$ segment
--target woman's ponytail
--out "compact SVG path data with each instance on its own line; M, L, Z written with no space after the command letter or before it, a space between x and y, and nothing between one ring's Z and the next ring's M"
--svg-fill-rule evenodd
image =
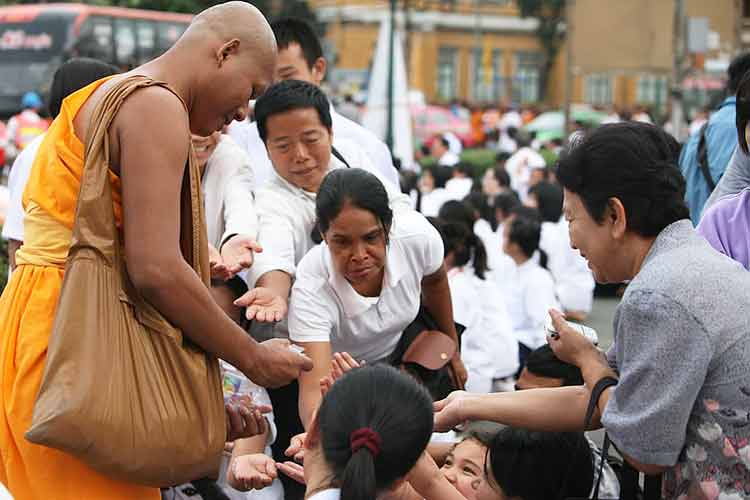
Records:
M342 500L368 500L375 499L377 495L377 488L374 458L370 450L364 447L354 452L353 452L343 472L341 480L341 496Z
M548 256L546 252L540 248L538 249L539 255L539 264L542 268L547 269L548 269Z
M481 279L484 280L489 269L488 264L488 257L486 248L482 240L473 232L471 232L467 238L467 243L471 251L473 259L473 264L475 275Z

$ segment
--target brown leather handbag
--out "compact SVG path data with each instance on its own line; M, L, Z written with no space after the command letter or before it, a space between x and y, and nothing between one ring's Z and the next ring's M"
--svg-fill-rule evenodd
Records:
M113 85L95 111L89 133L72 240L50 340L43 378L34 409L32 426L25 436L31 442L66 451L100 472L123 481L161 487L217 474L227 430L218 361L188 340L139 294L128 277L113 209L109 169L108 128L123 101L135 90L152 85L167 86L144 77L133 75ZM208 285L207 245L197 166L191 153L184 177L181 207L181 245L183 257Z
M434 400L444 399L451 391L463 389L459 382L450 362L458 350L456 342L446 334L439 330L437 324L434 319L425 308L421 307L417 317L404 331L394 351L389 358L390 364L408 373L414 377L427 388ZM456 328L459 338L465 327L456 323Z

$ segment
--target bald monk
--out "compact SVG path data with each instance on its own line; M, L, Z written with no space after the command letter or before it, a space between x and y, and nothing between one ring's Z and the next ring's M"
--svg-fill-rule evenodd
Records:
M139 74L165 84L140 88L124 101L109 130L110 174L116 218L122 230L128 275L140 293L189 338L209 352L230 362L260 386L282 386L312 367L309 359L288 349L286 342L256 343L217 306L201 279L183 258L180 248L180 196L190 148L190 132L206 136L234 120L245 120L248 101L264 92L273 75L276 52L274 35L260 11L244 2L231 2L213 7L198 15L176 45L159 58L125 74L96 82L66 99L37 156L24 196L26 241L17 254L18 267L0 300L0 457L0 479L17 499L158 499L160 491L107 478L71 456L55 449L30 444L23 438L31 423L33 404L43 375L49 336L62 283L84 161L84 144L95 108L119 79ZM230 435L243 436L239 428L251 427L252 412L233 413Z

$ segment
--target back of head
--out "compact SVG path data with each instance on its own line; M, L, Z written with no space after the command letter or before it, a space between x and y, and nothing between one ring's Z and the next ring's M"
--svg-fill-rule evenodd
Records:
M505 151L501 151L496 154L495 159L496 164L503 165L504 165L507 160L511 157L511 154Z
M429 442L433 427L432 401L427 391L413 379L391 367L383 365L371 365L351 371L335 383L323 399L317 415L321 436L323 455L333 470L336 479L341 485L343 500L370 500L376 498L378 492L387 488L410 471Z
M533 136L528 132L522 129L518 129L513 137L517 144L519 148L525 147L529 147L533 140Z
M519 218L523 218L531 220L541 224L542 220L541 215L537 209L529 206L520 204L520 202L512 208L510 214Z
M520 206L520 201L517 195L513 192L510 191L501 193L495 196L494 200L494 204L495 208L503 211L506 215L510 215L516 207Z
M439 221L437 227L443 240L444 248L444 252L446 256L453 253L453 266L460 267L471 264L476 275L481 279L485 279L485 275L488 270L487 253L483 243L470 227L462 223L453 221Z
M746 52L735 57L731 62L727 70L728 81L727 82L727 92L731 95L736 93L740 83L744 77L750 70L750 53Z
M437 216L445 222L453 222L463 224L469 228L473 228L475 220L473 209L465 202L453 200L449 200L442 205Z
M349 203L358 208L371 212L384 228L386 235L392 224L393 214L389 204L388 194L383 184L375 175L362 169L356 168L343 168L333 170L326 175L319 188L316 198L316 216L320 233L325 234L328 230L332 221L337 217L345 204Z
M639 122L625 122L603 125L587 135L559 160L557 170L557 179L564 188L580 197L587 211L595 221L602 222L607 207L611 198L618 198L626 210L627 230L644 237L653 237L670 224L688 217L688 209L684 202L685 182L678 165L679 145L672 136L653 125Z
M277 42L278 50L283 50L294 44L298 44L300 47L309 68L312 68L316 61L323 56L323 50L319 39L313 27L306 21L302 19L289 17L291 18L284 18L274 21L271 26Z
M483 219L489 223L494 231L497 225L494 215L493 207L490 205L488 196L479 191L471 191L464 199L464 203L471 207L479 217Z
M267 122L269 117L281 113L298 109L312 108L316 110L323 126L330 130L332 126L332 121L329 102L324 92L318 87L311 83L299 80L284 80L273 85L255 102L254 113L260 137L265 143L268 135Z
M563 191L560 186L546 181L542 181L529 188L529 194L533 194L536 197L539 214L544 222L558 222L562 214L563 200Z
M527 357L525 366L528 371L537 376L558 379L562 379L564 386L576 386L584 384L581 371L577 366L562 361L556 357L550 346L546 344L531 352Z
M21 102L21 107L24 109L32 109L37 110L41 108L43 104L42 100L38 93L31 91L25 93L22 97Z
M433 176L436 188L445 188L447 182L451 179L452 175L452 167L436 165L430 168L430 169Z
M113 65L95 59L87 58L73 58L62 64L56 71L54 75L50 91L49 100L49 110L52 117L54 118L59 114L62 102L69 95L102 78L113 75L119 72L118 68Z
M511 181L510 176L504 166L493 167L493 172L494 176L498 183L500 187L510 188Z
M497 433L490 446L488 465L490 470L488 474L501 489L506 498L519 498L523 500L550 500L568 498L588 498L593 486L594 468L591 450L583 433L537 432L507 427Z
M517 244L525 256L529 258L539 249L539 243L541 235L541 224L539 220L527 216L523 216L516 214L511 221L508 234L508 242ZM541 264L544 268L544 263Z
M460 162L452 168L455 172L459 172L468 178L473 178L474 174L474 167L470 163L464 162Z

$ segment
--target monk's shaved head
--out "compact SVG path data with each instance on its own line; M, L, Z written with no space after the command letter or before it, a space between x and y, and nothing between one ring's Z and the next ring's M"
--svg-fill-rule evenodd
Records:
M262 13L255 7L243 1L230 1L210 8L198 14L180 39L161 59L160 64L177 79L187 81L183 99L187 102L192 133L207 136L236 120L243 121L249 112L249 101L258 97L272 82L276 63L277 47L274 33Z
M261 12L254 5L241 1L232 1L213 6L199 13L193 20L181 39L184 42L191 42L196 38L203 38L207 36L212 36L222 43L236 39L250 48L262 59L276 56L276 45L275 36L268 22Z

